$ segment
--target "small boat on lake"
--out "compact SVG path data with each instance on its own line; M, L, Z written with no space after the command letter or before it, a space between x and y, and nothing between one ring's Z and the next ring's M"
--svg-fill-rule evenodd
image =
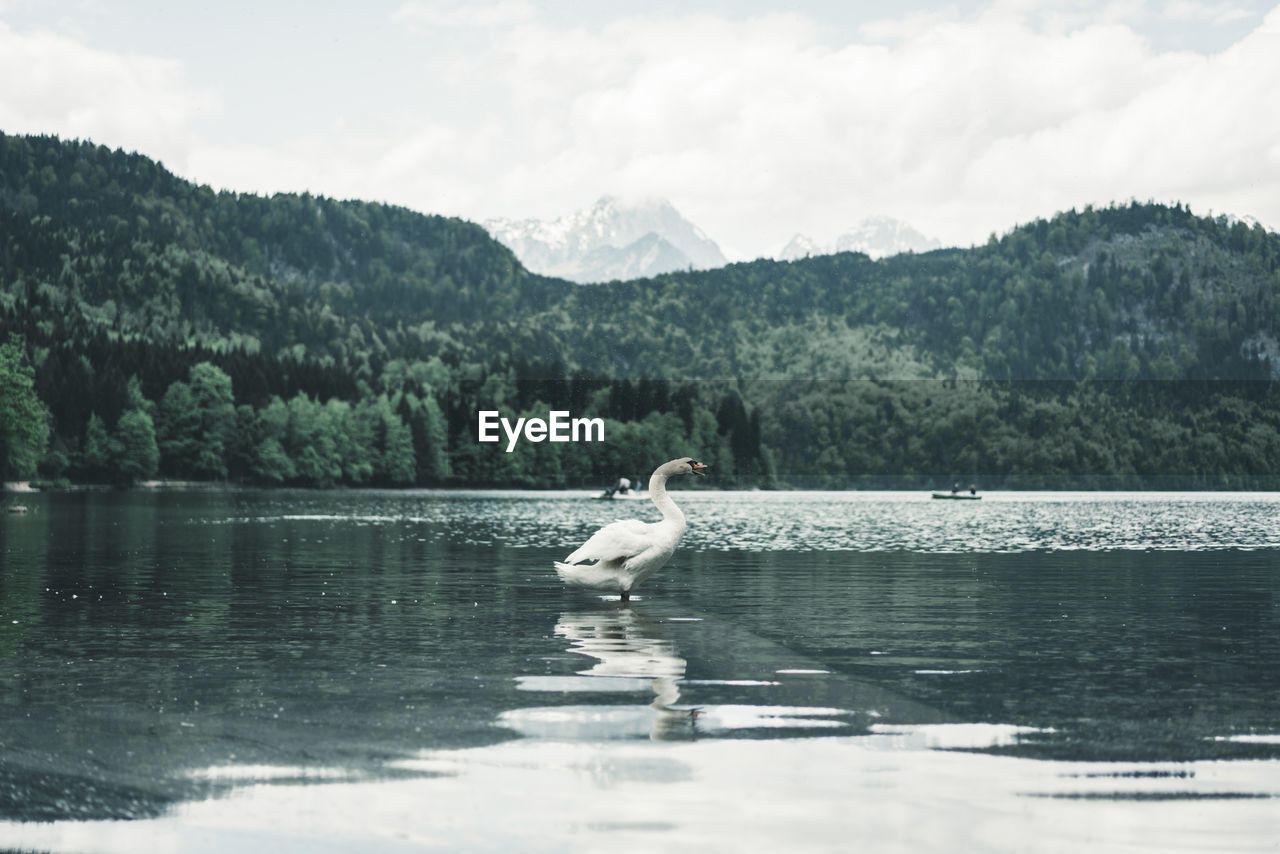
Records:
M942 500L978 500L982 497L977 494L976 485L971 484L966 492L961 490L959 483L957 481L949 492L932 492L932 498Z
M633 489L627 492L611 492L607 490L602 493L595 494L591 497L601 500L629 500L644 499L648 497L647 493L643 493Z

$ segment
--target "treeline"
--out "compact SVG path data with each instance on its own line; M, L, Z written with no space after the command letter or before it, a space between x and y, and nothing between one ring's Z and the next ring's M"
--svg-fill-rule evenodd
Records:
M274 395L262 408L235 404L231 378L211 362L200 362L190 368L188 379L171 383L158 403L145 398L135 377L129 382L126 407L113 425L91 412L81 444L70 448L62 441L46 456L45 467L51 476L73 475L79 481L131 484L161 475L175 478L328 487L338 485L406 486L422 478L440 481L447 477L442 417L433 400L420 401L409 394L394 402L382 396L353 405L334 397L322 404L301 391L286 401ZM419 460L410 423L422 431L425 448Z
M619 476L644 476L659 461L696 452L714 466L725 484L773 486L771 459L761 443L759 413L750 413L732 388L657 380L611 380L584 374L565 379L562 368L500 359L486 367L449 368L437 362L427 373L441 383L436 389L407 374L394 394L371 393L366 385L333 369L320 370L243 353L160 349L156 354L138 342L94 341L84 348L94 359L67 360L65 374L33 372L22 340L14 337L0 349L0 425L1 474L76 482L127 485L158 478L311 487L354 486L509 486L534 487L603 486ZM509 454L503 445L477 443L476 414L494 408L508 417L546 418L552 409L604 418L605 442L571 444L522 442ZM10 435L9 424L29 426L28 432ZM45 366L62 363L66 357L45 356ZM284 396L277 391L282 384L297 388ZM42 385L54 407L40 399ZM140 370L125 377L124 365Z
M1098 383L899 380L688 382L611 380L584 374L566 378L559 366L497 362L436 395L417 387L357 400L259 392L257 404L238 394L231 376L212 361L200 361L151 400L136 374L125 381L120 412L106 417L90 410L78 435L56 434L41 458L26 453L24 469L55 479L122 484L160 477L269 485L594 487L620 476L645 477L655 461L694 453L712 465L719 486L889 487L930 488L961 480L987 488L1081 485L1120 487L1280 488L1280 388L1265 382ZM545 418L553 409L604 418L606 442L518 442L514 451L476 441L476 412L495 408L509 418ZM9 372L6 390L22 385L12 375L25 359L15 341L0 351L0 373ZM0 394L0 416L12 406L13 394ZM27 448L46 440L41 433L28 439Z
M774 455L776 467L798 485L842 488L857 484L928 488L975 481L985 488L1074 486L1280 489L1280 386L1267 382L1019 382L942 380L908 381L861 380L758 384L753 394L772 415L766 422L764 442Z

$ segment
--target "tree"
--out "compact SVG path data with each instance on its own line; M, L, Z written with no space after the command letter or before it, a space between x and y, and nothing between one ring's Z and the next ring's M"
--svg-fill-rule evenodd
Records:
M152 419L142 408L129 409L122 415L117 425L113 444L120 453L113 467L121 477L130 481L144 480L155 475L158 469L160 455Z
M104 422L96 412L91 414L86 430L83 447L80 457L80 467L89 478L96 481L109 478L115 454L109 434Z
M281 484L294 478L297 473L296 467L286 451L283 443L288 433L290 416L289 407L278 397L273 397L268 406L258 413L256 427L260 435L251 457L250 469L253 476L271 484Z
M370 448L373 452L373 471L380 480L397 485L413 484L416 472L413 433L390 403L389 399L384 394L360 407L359 413L371 440Z
M343 477L347 483L355 485L364 484L375 475L379 451L377 447L378 435L376 420L367 401L362 401L355 409L343 401L332 399L326 403L326 408L336 429L335 438L338 443L338 454L342 461Z
M331 487L339 482L343 473L342 464L330 411L300 392L288 402L289 419L285 450L296 469L296 476L307 485L321 487Z
M421 427L415 433L415 440L421 437L420 446L414 450L419 467L419 480L428 483L440 483L451 476L448 448L448 431L445 417L434 396L428 395L421 401L420 416L415 422Z
M160 402L158 414L159 421L158 440L164 470L174 474L188 477L195 473L199 452L201 419L189 384L175 380L166 390Z
M413 483L416 471L412 432L396 413L388 407L383 414L383 422L385 429L385 444L380 465L384 477L395 485L408 485Z
M34 370L26 360L22 340L12 335L7 343L0 345L0 482L12 476L25 477L33 475L47 445L49 432L48 413L36 394L34 386Z
M189 372L189 379L192 395L199 412L200 430L196 457L194 467L197 474L224 479L227 474L226 458L236 421L231 377L211 362L201 362L192 366Z

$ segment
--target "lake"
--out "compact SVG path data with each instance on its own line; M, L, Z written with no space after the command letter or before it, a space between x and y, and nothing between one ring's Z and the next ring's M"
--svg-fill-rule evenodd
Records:
M590 501L587 493L238 491L48 493L22 497L30 512L0 517L0 849L59 852L572 851L1138 851L1273 851L1280 838L1280 502L1278 494L989 493L979 502L930 501L928 494L673 491L691 524L671 564L642 585L631 603L560 585L551 567L601 525L620 517L658 518L648 501Z

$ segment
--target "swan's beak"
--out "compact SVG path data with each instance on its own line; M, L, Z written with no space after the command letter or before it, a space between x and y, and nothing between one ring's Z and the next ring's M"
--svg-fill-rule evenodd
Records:
M705 471L708 467L707 465L695 461L690 464L694 474L701 477L705 475Z

